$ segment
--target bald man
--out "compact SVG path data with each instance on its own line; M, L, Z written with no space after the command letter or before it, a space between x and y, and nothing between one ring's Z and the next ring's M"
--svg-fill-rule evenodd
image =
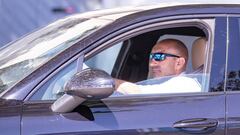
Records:
M150 78L154 78L172 75L178 75L185 71L188 59L188 51L185 45L181 41L174 39L166 39L159 42L153 47L150 55L149 64L149 74Z
M116 82L116 86L117 92L119 92L123 94L142 94L165 93L170 93L193 92L197 92L201 91L201 87L197 80L184 76L184 72L185 72L188 59L188 51L186 47L183 42L180 41L175 39L166 39L159 42L153 47L151 52L149 56L149 77L152 78L157 78L167 76L173 76L173 77L163 83L159 84L149 85L139 85L121 80L116 79L115 82Z

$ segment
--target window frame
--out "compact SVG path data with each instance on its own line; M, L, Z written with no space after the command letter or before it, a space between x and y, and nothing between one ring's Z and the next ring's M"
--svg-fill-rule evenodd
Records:
M27 96L24 100L24 101L28 101L33 94L43 85L56 74L60 71L66 66L75 60L78 59L78 63L83 63L82 58L80 61L80 56L84 55L84 59L86 59L95 54L117 43L133 37L140 34L156 30L173 27L176 28L176 27L193 26L206 28L203 30L207 30L205 32L210 40L209 43L212 43L212 40L214 40L214 33L208 24L202 20L210 19L215 20L215 17L209 16L200 16L196 15L196 16L189 18L181 18L175 17L177 18L171 17L170 17L174 19L169 19L169 17L166 17L146 21L135 24L132 25L123 29L122 30L107 36L103 39L102 40L107 39L111 39L109 40L104 40L107 41L101 44L101 40L100 42L99 40L100 44L97 42L84 50L82 52L75 56L58 68L34 88ZM207 68L204 69L208 72L211 68L211 63L210 65L208 64ZM192 93L184 93L184 95L189 94L194 94ZM208 63L210 58L207 59ZM212 49L209 49L208 51L208 52ZM173 95L175 94L171 94L169 95ZM188 16L190 15L185 15ZM111 37L113 38L108 38ZM210 92L205 92L208 93Z
M122 35L116 36L110 40L98 46L92 50L91 50L85 54L85 59L107 48L108 47L110 47L118 42L123 42L125 37L126 38L125 40L127 40L138 35L156 30L158 30L168 28L187 27L189 26L204 27L206 31L205 34L208 36L209 40L207 43L207 55L205 63L206 66L204 68L204 73L208 73L210 74L211 65L211 61L210 63L212 57L208 55L211 53L212 48L214 48L213 44L214 36L214 28L211 29L210 27L214 27L215 26L211 26L202 20L209 20L209 19L214 21L216 19L212 17L207 17L209 18L199 19L181 19L166 21L162 22L158 22L146 25L143 27L139 27L133 30L128 31ZM208 88L210 81L209 81L204 89Z

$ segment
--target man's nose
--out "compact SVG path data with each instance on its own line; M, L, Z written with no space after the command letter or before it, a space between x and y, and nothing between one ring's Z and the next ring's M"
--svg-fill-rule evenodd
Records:
M149 66L152 67L156 66L157 64L157 60L156 62L153 58L152 60L149 60Z

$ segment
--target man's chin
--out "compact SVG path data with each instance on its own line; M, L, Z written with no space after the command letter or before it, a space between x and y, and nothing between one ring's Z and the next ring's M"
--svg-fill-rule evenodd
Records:
M152 78L158 78L163 76L164 75L154 74L153 73Z
M160 70L151 70L149 73L149 78L153 79L154 78L158 78L163 76L165 76L158 71Z

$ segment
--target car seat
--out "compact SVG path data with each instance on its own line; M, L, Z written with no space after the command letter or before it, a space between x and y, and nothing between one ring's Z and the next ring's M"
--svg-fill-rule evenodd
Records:
M193 73L202 73L203 71L205 59L206 51L206 46L207 42L206 38L202 37L201 37L197 39L193 42L191 54L192 58L192 65Z

